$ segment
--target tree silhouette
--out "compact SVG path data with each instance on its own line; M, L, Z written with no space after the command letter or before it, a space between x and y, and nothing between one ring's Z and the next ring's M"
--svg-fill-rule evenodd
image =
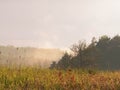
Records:
M58 62L57 64L56 62L56 66L58 69L58 67L62 69L65 69L70 67L71 68L90 68L90 67L94 68L98 68L104 70L115 70L120 69L120 36L118 35L117 35L112 38L111 38L106 35L104 35L100 37L98 41L97 41L95 37L92 38L94 39L92 39L90 44L88 45L86 45L85 41L80 41L77 43L72 45L71 48L70 48L73 53L73 55L70 55L66 53L64 55Z

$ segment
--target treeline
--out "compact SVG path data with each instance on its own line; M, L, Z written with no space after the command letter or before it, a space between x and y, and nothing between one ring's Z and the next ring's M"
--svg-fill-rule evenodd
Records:
M73 53L74 54L71 54L65 53L63 57L57 62L53 62L50 67L51 68L63 69L70 68L96 68L104 70L116 70L120 69L120 36L118 35L117 35L112 38L109 37L105 35L99 38L99 40L95 40L97 39L95 37L92 39L90 44L88 46L85 41L80 41L76 44L72 45L72 47L70 48Z

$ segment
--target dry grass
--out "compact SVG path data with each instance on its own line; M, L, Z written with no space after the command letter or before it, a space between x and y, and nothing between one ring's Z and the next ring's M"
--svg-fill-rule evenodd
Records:
M120 90L120 73L119 71L113 72L101 72L89 73L89 71L75 70L69 70L65 71L59 70L40 69L34 68L22 68L18 69L12 68L12 69L5 67L0 67L0 90Z

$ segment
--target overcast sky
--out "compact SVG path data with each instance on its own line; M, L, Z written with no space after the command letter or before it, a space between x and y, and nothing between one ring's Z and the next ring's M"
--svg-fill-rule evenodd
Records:
M93 36L98 37L102 35L106 35L113 36L120 33L120 0L0 0L0 45L5 45L26 46L40 47L49 48L63 48L68 47L79 40L85 40L89 42Z

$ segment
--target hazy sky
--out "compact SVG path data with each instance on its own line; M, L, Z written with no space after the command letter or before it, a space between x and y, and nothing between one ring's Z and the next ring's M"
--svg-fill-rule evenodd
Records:
M88 41L90 41L93 36L99 37L100 36L105 34L111 36L115 35L120 33L120 0L0 0L0 45L6 45L27 46L42 47L53 48L53 47L57 48L61 48L68 47L79 40L83 40L84 39Z

